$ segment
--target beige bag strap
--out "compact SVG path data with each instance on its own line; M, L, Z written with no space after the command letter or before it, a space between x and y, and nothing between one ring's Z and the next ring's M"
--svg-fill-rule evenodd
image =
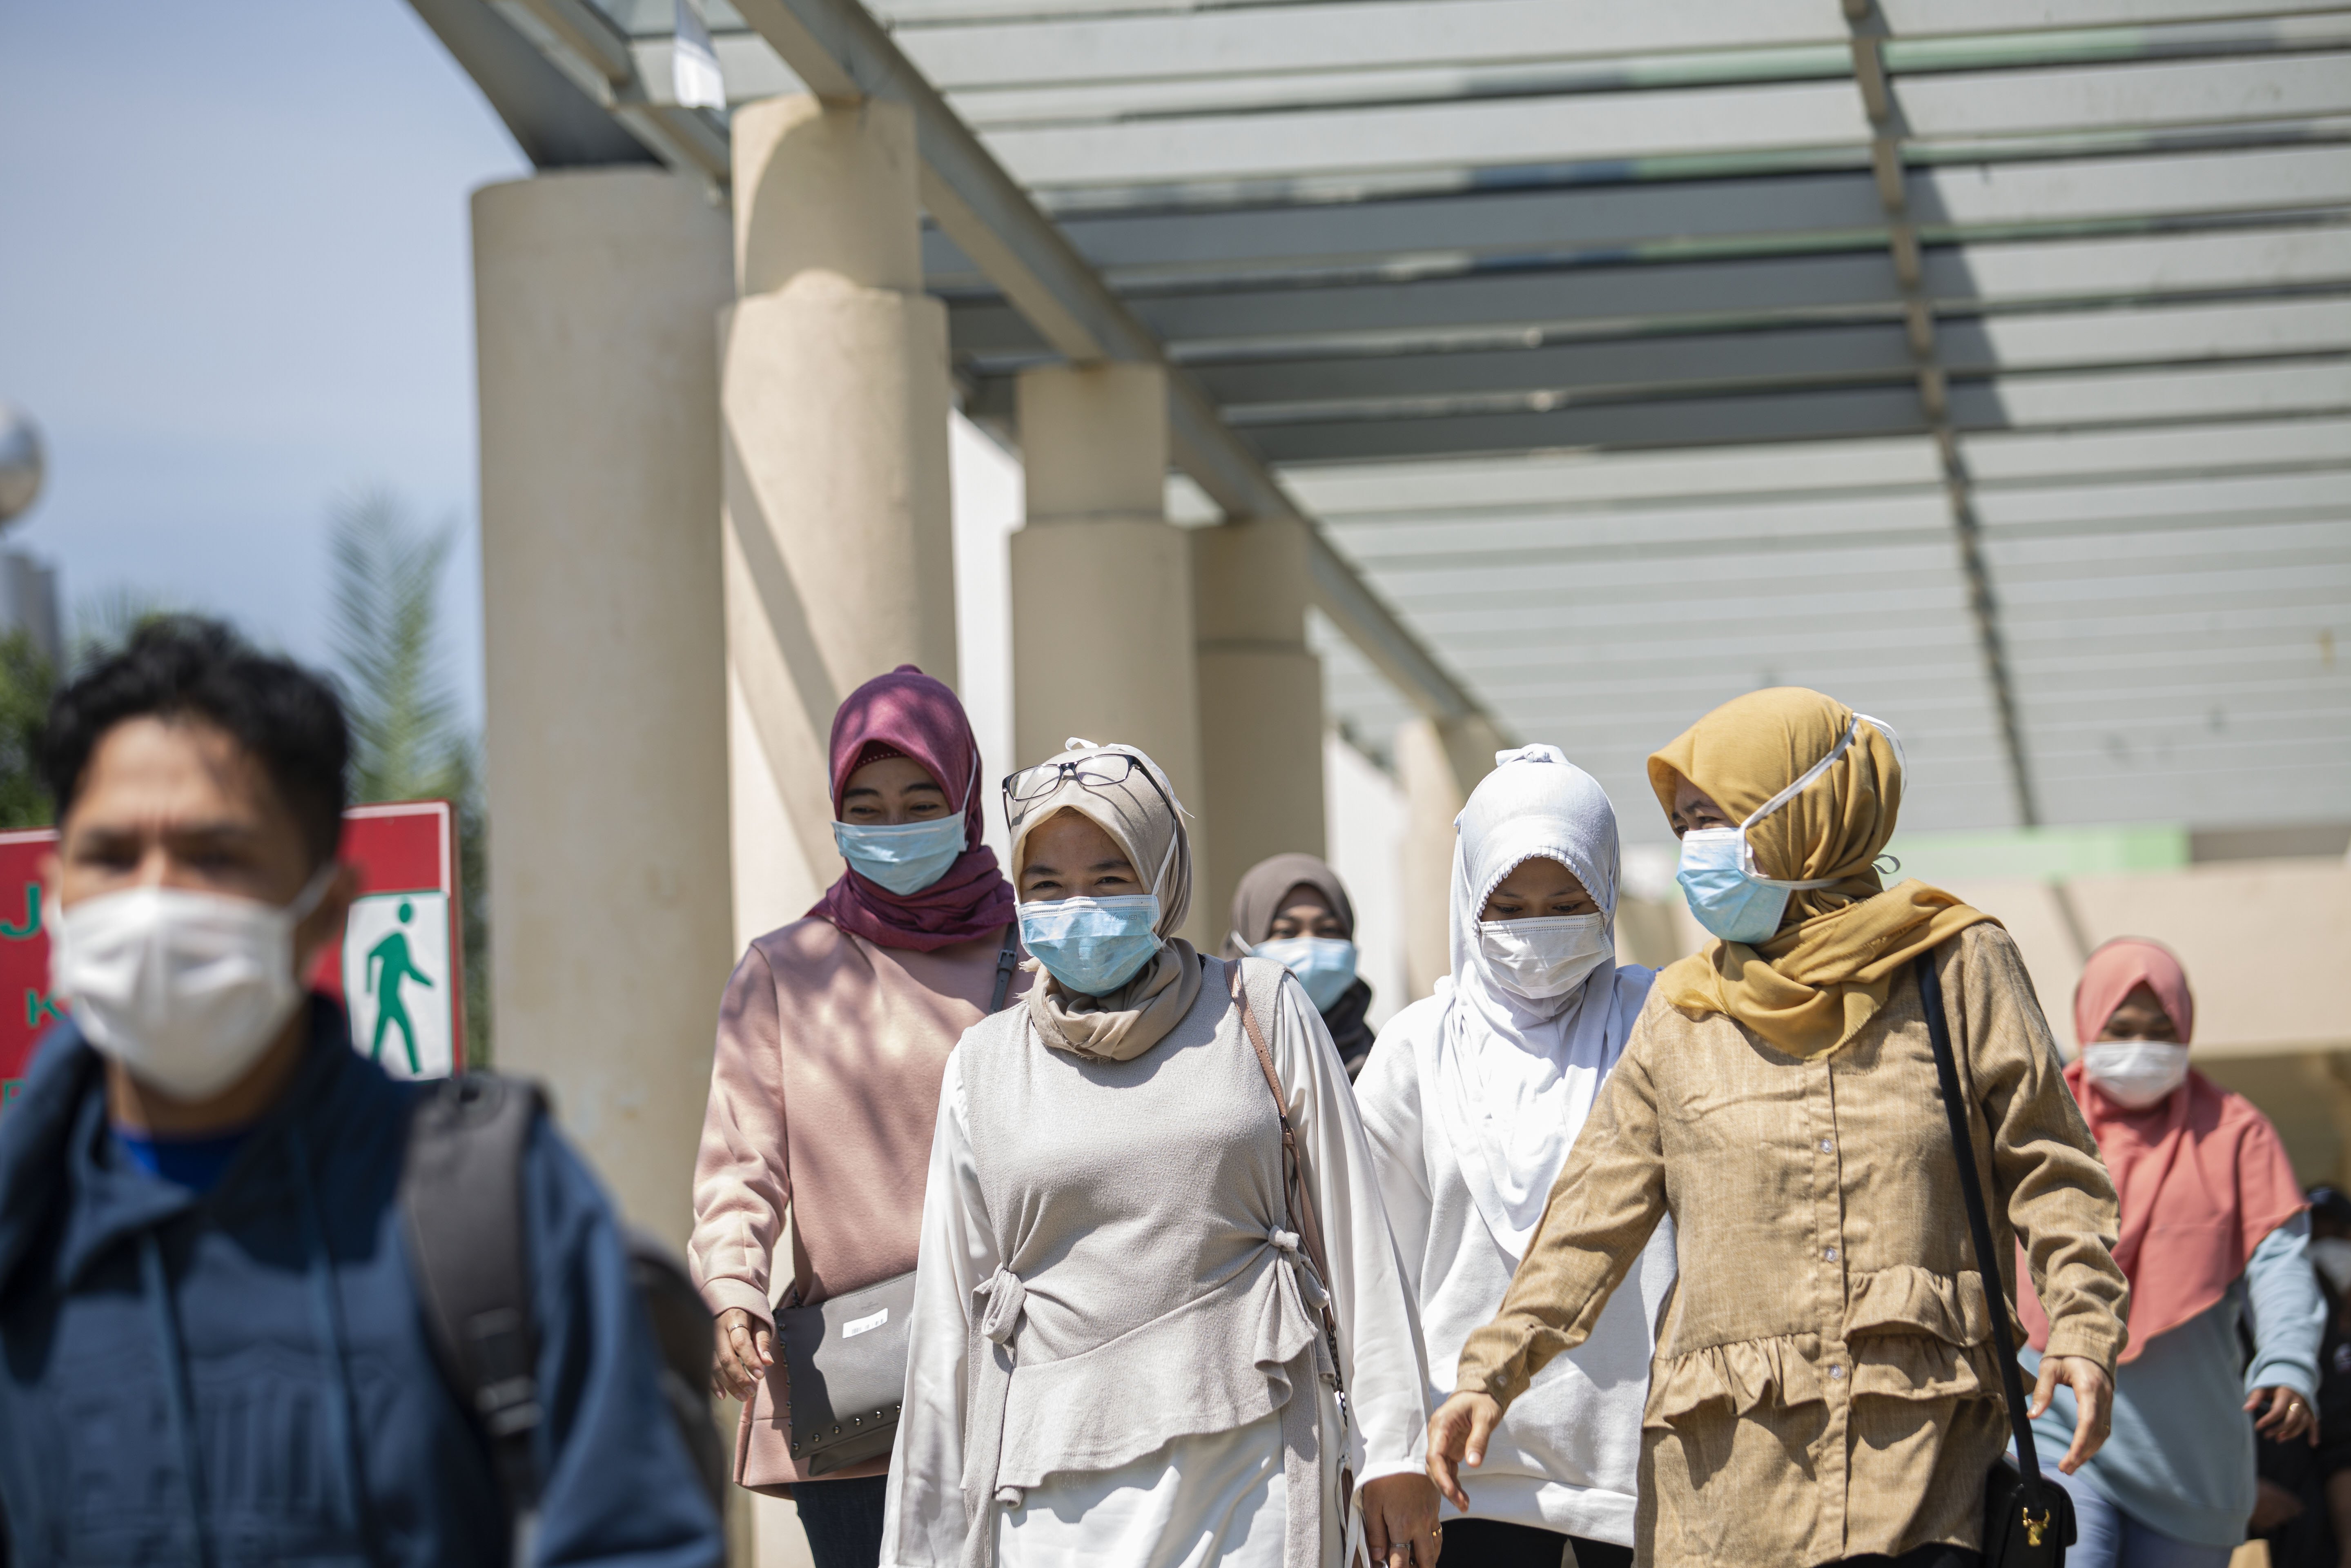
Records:
M1287 1099L1262 1030L1247 996L1240 958L1228 961L1229 994L1240 1011L1245 1029L1273 1098L1280 1127L1284 1154L1285 1198L1292 1223L1326 1292L1331 1287L1331 1274L1316 1210L1304 1189L1294 1130L1287 1113ZM1326 1328L1335 1328L1326 1306L1324 1312Z
M1324 1292L1319 1313L1329 1354L1330 1364L1343 1414L1347 1408L1347 1396L1340 1361L1336 1317L1330 1301L1331 1275L1316 1210L1304 1188L1294 1129L1287 1112L1287 1099L1259 1022L1249 1000L1243 977L1243 959L1228 960L1229 995L1241 1014L1243 1024L1274 1101L1283 1143L1285 1200L1291 1222ZM1337 1501L1342 1520L1350 1518L1355 1492L1354 1471L1343 1447L1337 1469ZM1350 1568L1364 1568L1365 1560L1360 1556Z

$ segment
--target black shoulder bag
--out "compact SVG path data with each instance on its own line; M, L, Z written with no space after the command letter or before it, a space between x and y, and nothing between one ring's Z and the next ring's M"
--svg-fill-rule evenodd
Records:
M2065 1550L2077 1537L2071 1495L2043 1476L2039 1464L2009 1321L2009 1308L1978 1172L1938 973L1931 951L1915 959L1915 971L1932 1044L1973 1246L1992 1322L1992 1332L2018 1464L1998 1458L1986 1477L1981 1548L1984 1568L2062 1568Z

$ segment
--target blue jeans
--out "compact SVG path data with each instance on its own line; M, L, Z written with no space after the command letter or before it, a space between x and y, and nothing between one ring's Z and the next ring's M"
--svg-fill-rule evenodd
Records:
M886 1475L853 1479L799 1482L793 1487L793 1500L816 1568L877 1568L883 1528Z
M2151 1528L2122 1511L2083 1478L2064 1476L2053 1465L2043 1468L2043 1477L2064 1486L2074 1500L2079 1540L2066 1553L2067 1568L2227 1568L2233 1548L2202 1545L2181 1541Z

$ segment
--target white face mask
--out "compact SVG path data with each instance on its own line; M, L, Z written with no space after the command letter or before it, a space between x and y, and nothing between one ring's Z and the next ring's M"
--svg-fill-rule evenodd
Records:
M302 998L295 969L294 928L320 903L337 870L329 862L287 907L216 894L150 886L85 899L52 916L51 988L71 1002L75 1019L93 1048L176 1100L202 1100L235 1083L266 1049Z
M1502 984L1523 998L1535 1000L1562 996L1582 983L1596 967L1614 957L1613 943L1606 932L1604 915L1479 922L1479 950Z
M2081 1053L2086 1075L2107 1096L2126 1109L2144 1109L2158 1103L2180 1086L2188 1071L2189 1047L2176 1043L2143 1040L2095 1041L2084 1046Z

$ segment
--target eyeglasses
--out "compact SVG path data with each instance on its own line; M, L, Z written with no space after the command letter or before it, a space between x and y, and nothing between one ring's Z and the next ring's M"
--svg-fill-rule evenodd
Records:
M1174 804L1146 765L1139 758L1124 752L1102 752L1082 758L1037 765L1007 776L1002 784L1007 800L1011 806L1026 805L1051 794L1066 779L1092 790L1123 784L1139 774L1174 813Z

